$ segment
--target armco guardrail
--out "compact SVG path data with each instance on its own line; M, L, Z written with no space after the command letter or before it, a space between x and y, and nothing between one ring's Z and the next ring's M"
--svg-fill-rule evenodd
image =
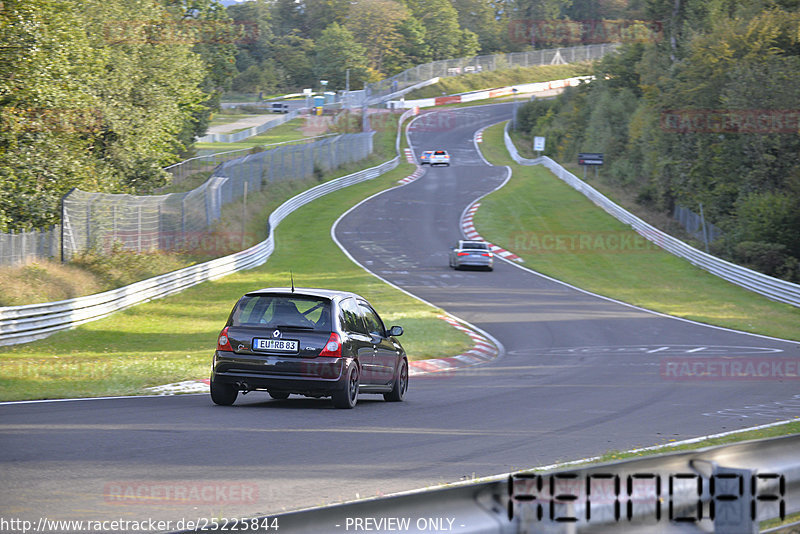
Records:
M486 99L510 96L516 92L521 93L536 93L556 89L562 89L591 81L594 76L580 76L570 78L550 81L519 84L487 90L475 91L461 94L403 101L395 103L395 107L411 108L416 107L422 108L449 104L469 102Z
M411 85L437 77L459 76L465 74L539 65L561 64L598 59L618 48L622 43L605 43L564 48L531 50L526 52L518 52L466 57L441 60L415 66L389 78L376 82L366 84L366 96L372 102L382 100Z
M534 159L527 159L520 156L509 135L507 122L504 133L505 145L514 160L522 165L544 165L559 178L583 194L608 213L622 222L628 224L638 233L655 244L673 254L680 257L705 270L730 282L774 300L800 307L800 285L778 279L726 261L701 251L654 227L621 207L584 182L551 159L545 156Z
M281 532L296 534L328 532L428 532L491 533L575 533L618 532L629 533L716 532L725 534L758 532L759 522L800 512L800 435L748 442L555 471L516 473L491 478L485 481L461 483L451 486L247 520L247 525L279 526ZM202 530L216 530L211 523ZM258 532L268 532L269 528L259 528Z
M266 262L274 249L274 230L285 217L298 208L324 195L360 182L372 179L396 167L399 163L399 155L383 164L321 184L288 200L271 213L269 220L269 233L266 240L246 250L224 257L145 280L112 291L62 301L11 307L0 307L0 346L24 343L45 337L55 332L71 328L90 321L96 320L137 304L169 295L206 281L213 280L234 272L258 266ZM406 112L401 117L401 124L412 112Z

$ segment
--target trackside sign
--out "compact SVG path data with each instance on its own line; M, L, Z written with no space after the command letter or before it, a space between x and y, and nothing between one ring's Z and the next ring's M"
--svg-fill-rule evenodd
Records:
M604 153L578 153L578 165L603 165L604 159Z

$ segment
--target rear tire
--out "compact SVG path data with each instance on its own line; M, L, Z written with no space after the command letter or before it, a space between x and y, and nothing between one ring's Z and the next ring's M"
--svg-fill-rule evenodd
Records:
M332 394L332 400L335 407L342 409L351 409L355 407L357 403L358 392L359 388L359 373L358 366L353 362L348 368L346 375L345 387L343 389L336 391Z
M408 364L405 358L400 362L400 367L394 381L392 390L388 393L383 394L385 401L392 402L402 402L408 387Z
M269 396L273 399L279 400L283 400L287 399L290 395L288 392L272 391L268 391Z
M223 383L213 380L211 380L210 387L210 392L212 400L215 404L223 406L228 406L233 405L238 395L238 390L236 386L231 384Z

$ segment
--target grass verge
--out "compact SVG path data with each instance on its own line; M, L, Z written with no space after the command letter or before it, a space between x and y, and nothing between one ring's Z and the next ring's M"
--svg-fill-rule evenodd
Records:
M491 127L484 132L482 149L486 158L495 165L510 165L513 172L512 179L505 187L485 198L475 217L476 228L486 239L521 256L527 267L590 291L649 309L704 323L793 340L800 340L800 309L773 301L723 280L646 242L629 227L613 218L541 166L528 167L515 164L504 148L502 124Z
M238 112L228 112L224 110L221 112L213 114L208 124L210 127L230 124L246 118L259 117L264 116L261 114Z
M551 65L524 67L483 72L442 78L438 83L415 90L405 96L406 100L437 97L443 94L447 95L524 83L531 83L548 81L592 74L591 62L581 62L563 65Z
M794 422L739 432L689 443L677 444L673 446L668 445L660 448L649 448L641 450L625 451L608 451L592 463L602 463L634 458L692 450L709 447L725 445L745 441L764 439L796 434L800 433L800 420Z
M324 120L330 118L325 116L310 116L306 117L298 117L268 130L263 133L239 142L227 143L198 142L193 145L198 154L207 154L254 148L261 145L300 140L304 138L328 133L329 124ZM273 118L280 118L278 114Z
M147 387L194 378L207 378L216 337L236 300L247 291L270 286L287 286L291 270L297 286L332 288L357 292L371 301L387 323L403 325L406 332L401 340L411 359L421 359L459 354L471 346L470 338L437 317L442 311L430 307L385 284L353 264L330 239L330 227L339 215L363 198L391 186L398 180L413 171L413 166L403 162L399 168L376 179L332 193L305 206L287 217L276 230L276 250L265 265L193 287L177 295L143 304L34 343L0 349L0 400L12 400L142 394ZM263 226L273 205L264 207L253 223ZM384 150L395 141L392 136L385 136L380 142ZM229 219L230 231L237 232L236 221Z

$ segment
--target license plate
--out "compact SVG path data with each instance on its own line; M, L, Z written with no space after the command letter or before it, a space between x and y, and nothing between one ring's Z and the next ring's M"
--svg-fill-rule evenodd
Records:
M253 344L255 350L283 352L291 352L295 353L298 352L298 341L294 340L268 339L261 339L255 338Z

